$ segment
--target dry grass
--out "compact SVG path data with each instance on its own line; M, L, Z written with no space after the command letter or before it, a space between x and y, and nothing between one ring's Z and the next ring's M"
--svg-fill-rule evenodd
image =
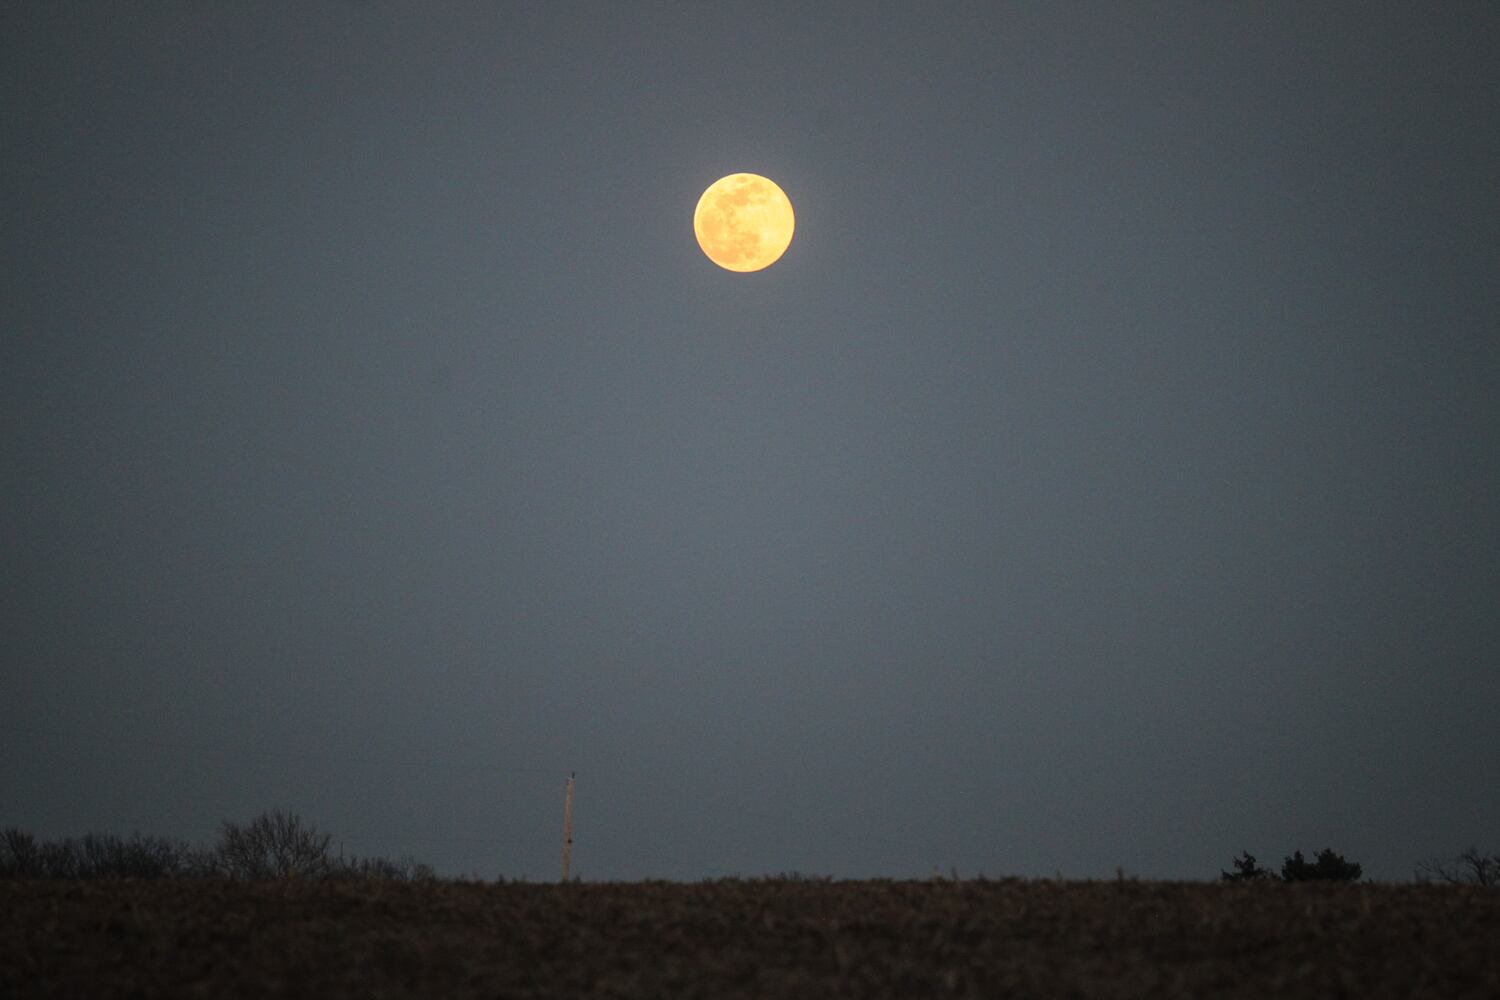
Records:
M359 882L0 882L0 996L80 996L637 997L1208 996L1500 996L1500 891L1448 886L1304 885L1020 881L847 882L758 880L706 882L571 885Z

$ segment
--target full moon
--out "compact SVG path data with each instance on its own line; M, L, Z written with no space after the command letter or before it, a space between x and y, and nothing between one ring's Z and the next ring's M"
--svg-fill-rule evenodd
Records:
M696 238L705 255L719 267L738 272L757 271L768 267L781 257L791 242L794 228L794 213L789 199L779 186L765 177L748 173L736 173L721 178L707 188L697 203L693 221Z

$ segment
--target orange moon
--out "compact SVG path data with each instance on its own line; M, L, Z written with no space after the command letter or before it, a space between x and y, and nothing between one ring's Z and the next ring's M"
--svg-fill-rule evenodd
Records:
M736 173L721 178L708 187L698 201L693 221L696 238L705 255L718 266L736 272L760 271L776 262L784 253L792 239L795 219L790 200L779 186L765 177L748 173Z

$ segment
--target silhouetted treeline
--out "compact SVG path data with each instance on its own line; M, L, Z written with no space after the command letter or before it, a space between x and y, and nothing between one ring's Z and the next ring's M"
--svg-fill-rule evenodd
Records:
M1259 866L1255 857L1246 851L1232 861L1234 872L1220 870L1222 881L1279 881L1292 882L1315 881L1356 881L1362 876L1362 866L1329 849L1325 849L1316 855L1315 861L1307 861L1299 850L1284 859L1280 874Z
M0 876L11 878L152 878L205 876L213 874L209 852L193 848L185 842L137 834L127 838L112 834L87 834L78 838L69 837L54 841L40 840L29 833L8 827L0 835Z
M1283 881L1290 882L1313 881L1356 881L1362 876L1362 866L1326 848L1309 861L1298 851L1284 859L1280 874L1261 866L1247 850L1232 860L1233 871L1221 871L1221 880L1236 882ZM1473 846L1453 856L1433 858L1419 863L1415 870L1416 881L1423 883L1448 883L1500 888L1500 853L1486 853Z
M141 835L90 834L47 841L13 827L0 831L0 878L226 878L252 880L280 878L375 878L401 880L429 880L436 877L432 868L405 855L395 860L382 857L336 856L330 853L331 835L322 832L293 813L272 809L243 824L225 820L213 847L196 847L178 839Z

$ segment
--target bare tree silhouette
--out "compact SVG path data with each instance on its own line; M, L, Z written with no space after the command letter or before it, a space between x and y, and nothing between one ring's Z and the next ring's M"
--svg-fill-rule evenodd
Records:
M1500 854L1486 854L1473 845L1453 858L1436 858L1421 862L1416 867L1415 875L1419 882L1443 882L1453 884L1471 884L1486 887L1500 887Z
M219 842L215 850L215 862L223 874L242 879L262 879L326 875L334 868L328 853L331 834L321 832L294 813L275 809L264 812L243 826L227 820L222 824Z
M1258 881L1273 880L1278 877L1270 870L1259 867L1254 856L1245 851L1232 861L1235 872L1221 871L1221 881Z

